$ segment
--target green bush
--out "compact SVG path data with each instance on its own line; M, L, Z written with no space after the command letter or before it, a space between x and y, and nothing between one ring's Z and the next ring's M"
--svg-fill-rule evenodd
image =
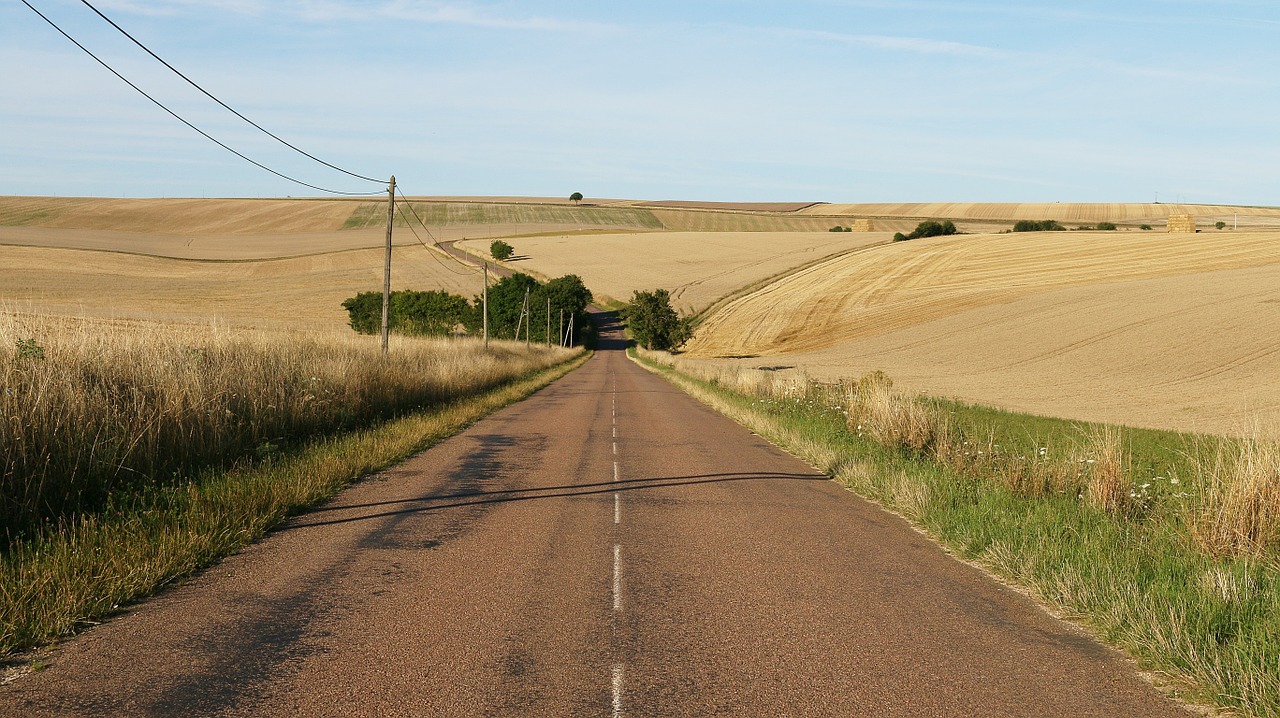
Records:
M569 274L543 283L524 273L515 273L498 281L488 289L490 337L508 339L528 338L531 342L547 342L547 322L550 321L551 341L559 344L560 318L562 311L565 319L565 332L572 324L575 343L589 343L592 327L586 308L594 298L578 275ZM483 297L473 297L472 308L466 326L471 334L481 334L483 325ZM527 291L529 315L522 321Z
M1054 231L1065 231L1066 228L1054 220L1019 220L1013 227L1013 232L1031 232Z
M498 260L507 260L514 254L514 248L510 244L502 240L496 240L491 243L490 251L492 257Z
M1104 222L1098 222L1096 229L1102 231L1115 231L1119 228L1115 223L1111 222Z
M1138 229L1146 231L1152 230L1152 226L1148 224L1141 224Z
M1218 221L1215 223L1215 227L1220 230L1224 229L1226 225L1227 224L1223 221Z
M389 329L398 333L429 336L444 336L469 321L472 309L464 297L437 290L420 291L402 290L391 293L389 309ZM382 292L369 291L361 293L344 301L341 305L348 310L350 326L360 334L375 334L381 332Z
M902 241L927 237L953 235L959 233L953 222L948 220L940 222L930 220L921 222L917 226L909 235L904 235L900 232L894 234L894 241Z

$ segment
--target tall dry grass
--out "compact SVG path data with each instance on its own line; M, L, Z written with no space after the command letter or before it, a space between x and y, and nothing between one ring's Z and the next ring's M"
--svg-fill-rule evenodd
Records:
M351 335L228 331L214 327L182 326L43 317L6 312L0 315L0 525L5 526L0 542L8 542L81 513L96 511L135 492L171 482L197 469L268 457L294 440L359 427L413 410L465 397L567 359L573 351L497 343L484 353L474 340L395 338L389 358L383 358L375 341Z
M1280 442L1264 437L1256 431L1239 442L1221 445L1213 458L1203 463L1200 469L1201 478L1199 496L1190 509L1188 524L1197 544L1213 556L1257 556L1280 550Z

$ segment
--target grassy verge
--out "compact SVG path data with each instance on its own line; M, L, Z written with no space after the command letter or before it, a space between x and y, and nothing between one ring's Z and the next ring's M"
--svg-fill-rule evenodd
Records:
M523 398L579 366L588 356L580 354L576 359L532 373L473 395L364 429L309 441L253 464L199 473L183 484L157 486L146 492L133 492L106 511L90 514L12 546L0 559L0 656L65 637L108 616L123 604L155 592L158 588L211 564L260 537L287 517L325 500L357 478L393 464L457 432L490 412Z
M953 552L1030 591L1057 612L1084 625L1106 642L1129 651L1169 694L1258 716L1280 716L1280 553L1275 540L1276 463L1260 491L1240 491L1241 477L1266 475L1267 444L1251 440L1237 442L1032 417L954 403L896 397L874 389L882 377L830 388L774 372L718 373L681 363L677 372L669 358L651 354L642 362L707 404L823 469L845 486L903 515ZM1225 527L1226 546L1203 540L1204 527ZM1225 486L1246 497L1243 509L1232 511Z

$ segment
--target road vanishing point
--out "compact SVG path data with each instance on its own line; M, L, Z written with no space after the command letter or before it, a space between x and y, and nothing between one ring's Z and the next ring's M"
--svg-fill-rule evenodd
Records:
M48 667L0 689L0 716L469 716L1188 716L1140 677L1131 662L972 567L956 560L911 527L628 360L619 329L606 318L599 350L584 367L400 465L355 484L315 511L296 517L259 543L56 649Z

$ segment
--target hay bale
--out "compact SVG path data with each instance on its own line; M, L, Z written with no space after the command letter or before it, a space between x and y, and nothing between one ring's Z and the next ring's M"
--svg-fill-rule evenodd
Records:
M1173 233L1194 233L1197 231L1196 226L1196 219L1194 215L1188 214L1170 214L1168 218L1167 225L1168 232Z
M856 232L874 232L874 222L870 219L853 219L851 226L851 231Z

